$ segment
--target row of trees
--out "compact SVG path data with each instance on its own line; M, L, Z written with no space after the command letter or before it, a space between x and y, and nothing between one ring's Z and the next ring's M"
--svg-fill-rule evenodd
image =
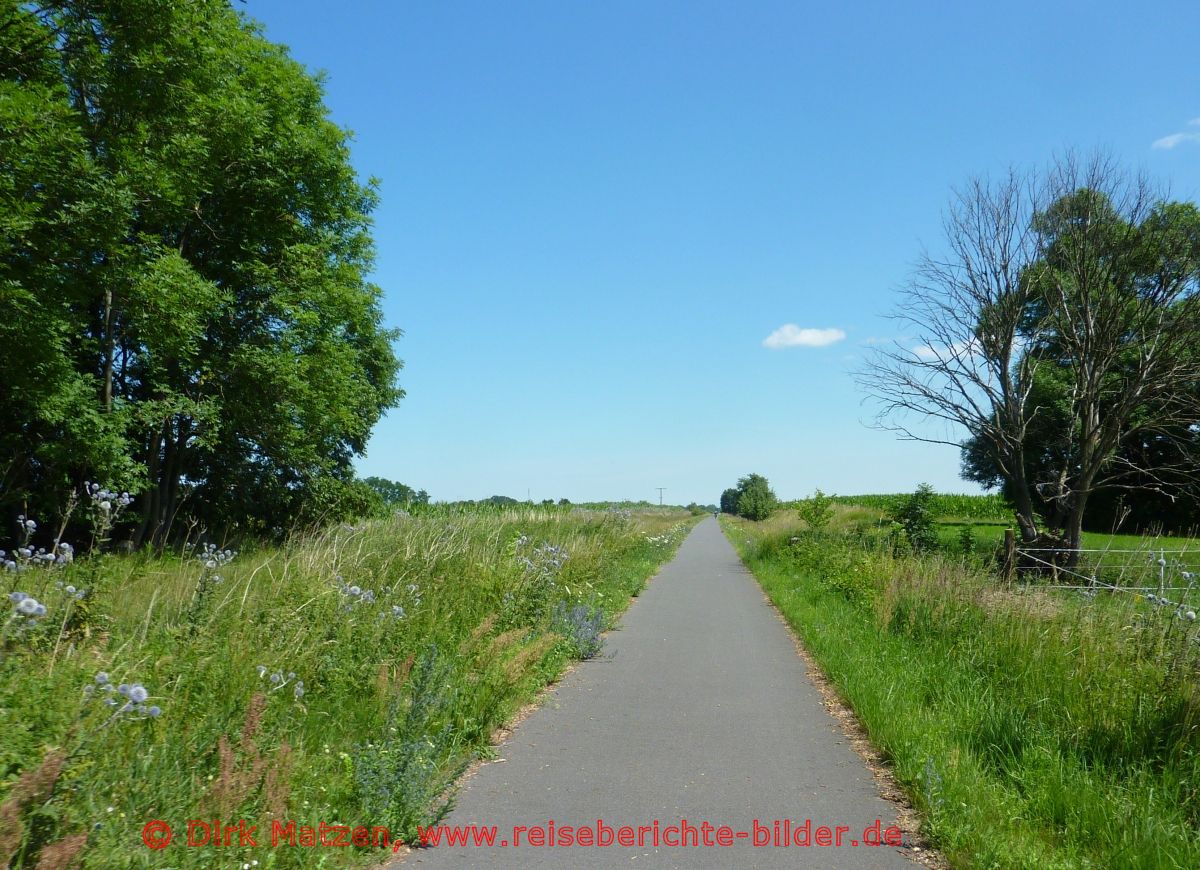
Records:
M753 473L739 479L737 487L726 489L722 494L720 500L720 510L725 513L757 521L768 519L779 507L779 503L766 478L761 475Z
M1044 173L1009 172L998 180L976 179L957 193L945 218L945 248L923 256L896 315L903 332L920 342L881 350L861 375L864 386L880 402L880 423L908 438L960 447L965 477L1000 488L1012 503L1023 541L1078 548L1086 514L1097 493L1126 494L1126 504L1183 505L1195 516L1200 453L1200 212L1194 204L1166 200L1143 177L1129 174L1104 156L1083 160L1068 155ZM929 422L946 425L942 433L930 429Z
M65 513L85 479L136 495L128 534L134 543L163 542L185 521L267 533L360 507L366 491L354 482L351 465L382 413L401 399L392 341L399 335L382 324L379 289L367 281L373 255L369 216L376 204L375 182L360 183L349 162L349 134L329 120L320 83L223 0L0 0L0 373L4 413L0 415L0 518L22 512L48 519Z

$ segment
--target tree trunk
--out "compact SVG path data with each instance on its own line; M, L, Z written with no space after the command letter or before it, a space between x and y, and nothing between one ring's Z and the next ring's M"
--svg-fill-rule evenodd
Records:
M1030 495L1021 457L1018 457L1012 464L1016 470L1013 475L1013 498L1016 518L1021 534L1022 543L1031 544L1039 538L1032 499Z
M1078 565L1081 555L1078 551L1082 545L1082 526L1088 494L1085 490L1078 495L1067 517L1064 530L1064 541L1069 550L1063 562L1065 567L1073 569Z
M111 412L113 397L114 340L113 329L113 294L111 288L105 289L104 339L104 364L103 381L104 391L103 400L105 412Z
M155 529L154 518L158 512L158 491L157 482L159 474L162 437L162 429L160 428L150 434L145 461L149 486L141 499L142 520L133 538L134 547L139 547L153 536Z

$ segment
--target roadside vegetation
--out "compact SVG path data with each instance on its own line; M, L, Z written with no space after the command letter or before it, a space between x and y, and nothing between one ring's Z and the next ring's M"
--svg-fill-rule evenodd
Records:
M969 505L918 493L902 497L841 498L817 511L810 499L800 504L809 512L788 510L761 524L725 515L722 525L743 559L886 756L923 818L924 831L956 866L978 868L1186 868L1200 866L1200 678L1200 634L1194 612L1200 601L1189 589L1175 594L1170 606L1139 593L1056 589L1045 576L1028 574L1012 584L1001 583L995 573L998 552L990 537L961 535ZM1145 554L1161 546L1200 553L1200 540L1158 539L1141 542ZM1127 565L1131 582L1164 569L1139 556ZM1172 581L1190 587L1190 558L1171 564ZM1085 534L1086 542L1122 550L1127 540ZM938 513L953 503L955 516Z
M0 649L0 866L114 868L212 866L212 852L183 845L187 819L246 819L259 827L259 848L223 848L221 866L303 867L363 864L381 858L378 850L269 848L271 819L387 826L405 837L446 810L453 778L475 757L487 754L490 735L573 661L602 653L602 633L676 547L695 520L684 510L639 513L525 506L456 508L433 505L416 514L352 525L338 524L285 545L238 553L218 542L189 547L184 555L51 558L5 546L18 568L0 574L6 610ZM154 852L141 843L142 827L153 818L167 821L176 830L172 846Z

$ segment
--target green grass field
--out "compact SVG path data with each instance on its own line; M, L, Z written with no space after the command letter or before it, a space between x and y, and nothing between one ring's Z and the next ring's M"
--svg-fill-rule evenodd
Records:
M637 595L657 566L671 555L694 520L683 512L606 512L524 507L442 511L331 529L288 546L231 557L105 557L56 568L0 573L3 594L25 593L49 611L31 628L18 603L4 629L0 675L0 867L32 867L80 849L85 868L209 867L215 853L179 844L187 819L247 819L269 827L271 818L387 825L395 836L437 816L448 783L469 759L488 751L489 736L573 660L596 653L597 635ZM219 866L290 868L366 864L380 859L378 850L270 848L222 849ZM141 830L152 818L167 821L176 830L176 843L159 852L142 845Z

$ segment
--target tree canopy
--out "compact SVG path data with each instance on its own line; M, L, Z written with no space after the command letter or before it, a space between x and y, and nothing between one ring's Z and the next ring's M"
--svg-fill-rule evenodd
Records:
M62 515L83 481L96 480L136 494L134 541L163 541L182 518L269 532L338 510L353 479L350 459L363 452L373 424L402 397L392 343L399 333L383 326L379 289L366 280L374 259L369 216L377 201L376 184L359 182L349 161L349 134L328 119L321 83L222 0L57 0L39 5L0 0L0 374L7 413L0 420L0 510Z
M1009 174L995 183L979 178L958 193L946 220L946 251L925 256L907 290L899 320L916 330L923 345L882 351L863 374L864 383L881 404L881 421L910 438L962 445L966 475L988 484L1003 484L1026 542L1048 535L1071 548L1078 548L1085 511L1094 493L1115 489L1177 490L1196 480L1196 423L1200 418L1200 356L1195 341L1200 332L1200 213L1194 204L1162 200L1143 177L1133 176L1101 156L1082 162L1069 155L1042 175ZM911 414L967 430L967 441L914 429L905 417Z
M739 479L737 487L725 490L720 499L721 511L757 521L763 520L770 517L778 507L778 501L766 478L761 475L753 473Z

